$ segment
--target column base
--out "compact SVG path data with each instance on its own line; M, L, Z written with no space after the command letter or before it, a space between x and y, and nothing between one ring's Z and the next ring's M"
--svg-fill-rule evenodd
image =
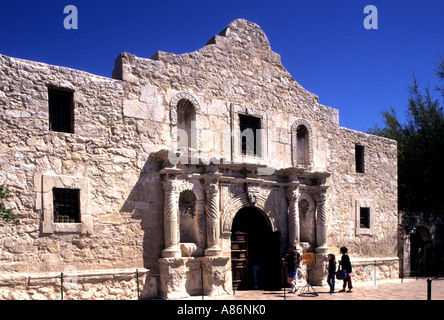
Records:
M221 256L222 254L222 249L218 246L216 245L206 249L204 252L205 256Z
M182 253L179 247L177 246L172 246L168 248L167 248L162 251L162 257L165 258L177 258L182 256Z
M328 273L326 268L325 266L328 260L328 256L327 253L315 253L315 263L314 267L311 271L311 275L310 279L313 285L317 286L321 286L326 284L327 277Z
M186 285L187 279L186 275L188 270L187 263L189 258L159 258L159 269L160 273L159 282L159 294L160 298L165 299L185 299L191 297L187 291ZM195 272L199 272L197 267Z
M232 284L231 261L230 257L222 256L214 257L204 257L200 258L202 263L203 277L204 284L203 285L204 291L204 295L213 297L215 296L228 295L232 295Z
M322 245L322 246L315 248L315 252L318 253L324 253L324 254L328 252L328 248L329 249L327 245Z

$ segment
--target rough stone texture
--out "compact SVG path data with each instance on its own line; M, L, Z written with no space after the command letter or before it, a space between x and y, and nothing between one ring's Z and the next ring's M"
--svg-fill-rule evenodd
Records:
M62 284L62 273L24 274L0 275L0 299L5 300L115 300L130 299L135 300L139 299L138 294L155 296L157 292L151 292L152 290L156 291L157 285L148 279L144 288L145 278L151 279L145 275L149 274L149 270L143 269L137 270L138 274L137 278L135 269L127 270L114 270L97 270L90 272L69 272L63 274L63 286ZM139 287L138 289L137 280L139 281ZM63 287L63 295L61 291Z
M170 297L198 294L199 280L186 266L204 264L216 273L223 271L230 276L204 279L206 295L231 292L230 262L221 258L231 256L230 239L233 220L240 208L252 206L264 213L272 231L279 232L282 250L295 241L300 250L316 252L316 264L311 279L319 285L325 281L325 261L327 252L338 253L340 246L347 245L352 259L360 260L356 278L366 279L376 259L383 278L398 276L397 243L397 173L396 142L339 127L338 110L318 104L318 97L302 88L285 69L278 54L273 52L263 31L254 23L240 19L234 21L199 51L178 55L158 51L150 60L122 52L117 58L112 80L72 69L12 58L0 55L0 168L0 183L8 185L15 197L6 203L21 219L21 225L0 224L0 274L5 278L16 273L33 274L60 272L70 267L83 271L145 267L153 271L153 276L147 277L146 284L157 289L147 291L145 298L161 295ZM80 189L83 204L82 222L74 227L51 222L51 188L55 186L72 186ZM73 134L49 131L48 110L48 86L74 90L75 122ZM240 151L239 113L260 117L263 132L262 157L243 156ZM180 237L181 212L179 206L180 193L191 190L195 196L195 221L189 221L195 248L182 256ZM183 98L190 102L195 113L194 144L192 149L178 147L179 103ZM359 227L358 206L369 206L371 210L371 226L367 231ZM365 146L365 174L355 171L355 144ZM299 221L299 228L288 226L288 189L291 185L294 191L293 221ZM298 129L302 124L306 129L305 141L299 139ZM178 181L169 189L163 189L161 181ZM9 292L4 297L13 298Z

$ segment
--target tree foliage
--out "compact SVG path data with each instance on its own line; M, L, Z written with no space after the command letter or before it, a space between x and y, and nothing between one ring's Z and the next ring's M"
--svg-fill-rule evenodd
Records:
M429 212L439 214L444 214L444 203L442 195L444 176L444 119L443 108L438 99L433 97L429 86L421 90L418 81L414 76L413 84L408 87L409 96L406 117L406 123L401 123L393 107L389 110L382 112L383 127L376 126L369 130L370 133L393 139L398 142L398 177L399 209L404 211ZM434 89L444 97L444 55L436 66L436 75L440 81L441 86Z

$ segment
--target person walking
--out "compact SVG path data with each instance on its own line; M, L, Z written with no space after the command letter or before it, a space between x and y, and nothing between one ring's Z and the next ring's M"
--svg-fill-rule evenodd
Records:
M348 284L348 288L347 292L352 292L352 287L353 289L351 275L352 271L352 267L349 255L348 254L348 249L344 246L340 248L340 252L342 255L341 259L339 263L339 264L343 270L345 270L347 274L345 279L343 281L343 289L339 291L344 293Z
M330 253L329 255L328 253L328 265L327 269L328 273L327 282L330 288L330 294L335 292L335 282L336 268L337 262L336 264L336 259L334 254Z
M298 289L296 281L297 277L297 271L299 267L300 261L300 254L296 250L292 250L287 256L285 259L284 263L286 264L287 268L288 275L287 278L287 282L291 285L291 289L289 293L295 293Z

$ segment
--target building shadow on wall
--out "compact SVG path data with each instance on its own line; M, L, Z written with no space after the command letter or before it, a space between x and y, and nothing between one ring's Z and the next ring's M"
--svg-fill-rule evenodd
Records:
M164 247L163 215L164 195L161 182L160 172L165 166L165 150L150 154L141 171L138 180L131 191L120 210L121 213L131 214L131 219L140 220L140 224L143 231L142 252L143 250L143 267L149 270L142 292L142 298L145 292L152 292L147 295L154 299L157 294L157 283L159 271L158 264L158 260Z

